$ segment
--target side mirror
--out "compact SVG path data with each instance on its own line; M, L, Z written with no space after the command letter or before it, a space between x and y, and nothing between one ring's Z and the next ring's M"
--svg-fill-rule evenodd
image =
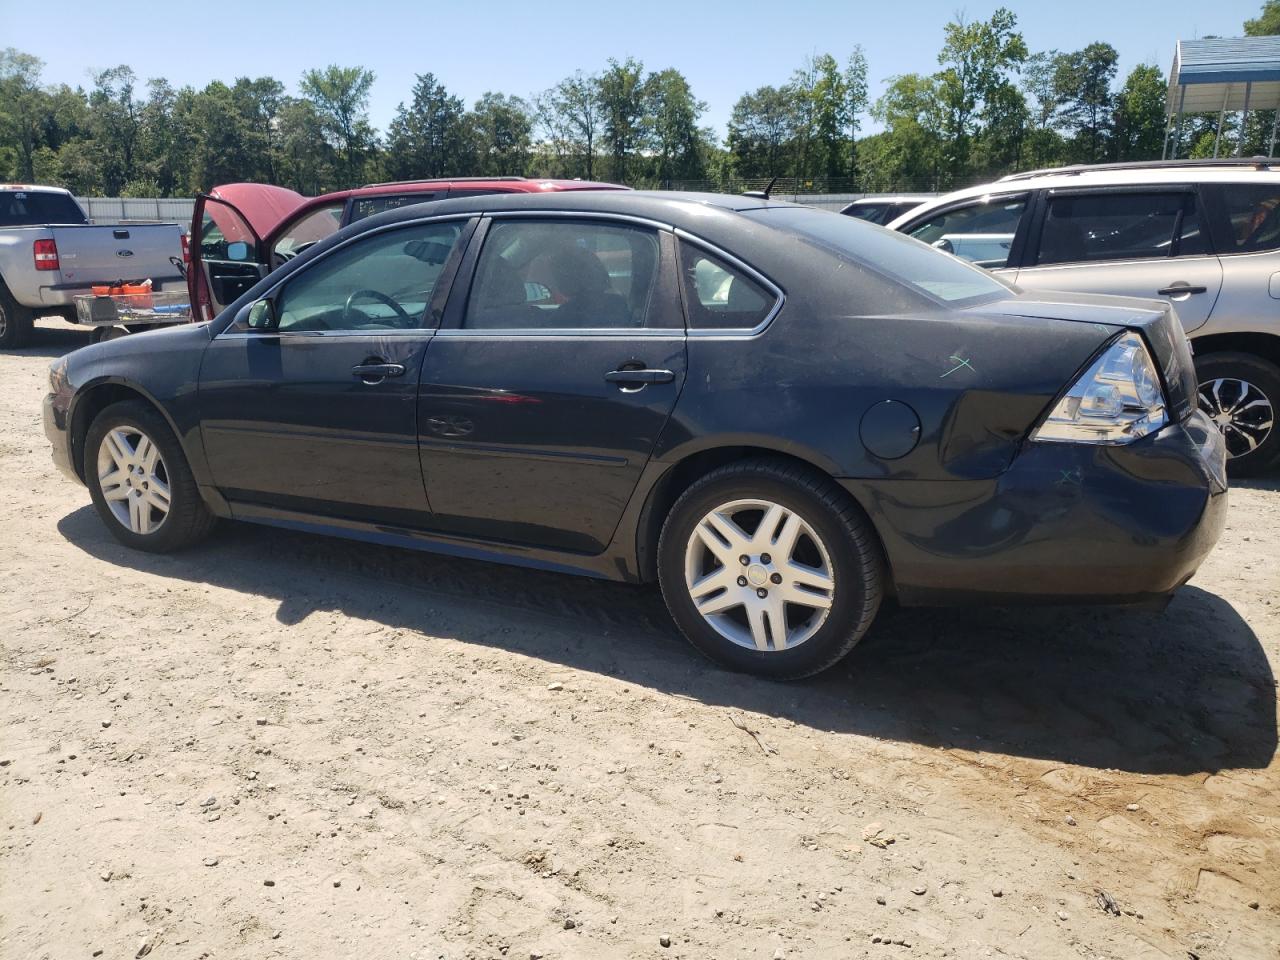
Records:
M231 261L240 262L248 260L249 256L249 245L245 242L232 242L227 245L226 251L227 259Z
M934 243L933 247L945 253L954 255L955 251L953 243L948 238L942 238Z
M273 301L264 298L256 301L248 306L246 318L246 326L251 330L266 330L273 329L276 324L276 319Z

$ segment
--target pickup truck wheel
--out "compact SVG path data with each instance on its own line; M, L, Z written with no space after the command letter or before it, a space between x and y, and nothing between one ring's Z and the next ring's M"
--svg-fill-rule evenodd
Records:
M16 302L6 287L0 281L0 349L15 349L24 345L28 339L32 324L32 317L29 311Z
M1268 470L1280 456L1280 426L1275 419L1280 406L1280 368L1261 358L1244 353L1224 352L1205 355L1196 362L1199 404L1223 433L1228 453L1228 473L1234 477L1255 476Z
M113 536L129 547L160 554L188 546L206 537L216 521L201 497L181 446L165 420L152 408L139 401L124 401L105 408L89 427L84 448L84 474L95 508Z

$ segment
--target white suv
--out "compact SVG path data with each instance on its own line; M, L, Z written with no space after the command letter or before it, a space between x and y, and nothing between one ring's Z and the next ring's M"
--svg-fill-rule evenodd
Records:
M1089 292L1165 299L1173 303L1195 351L1200 403L1224 432L1234 476L1257 474L1280 460L1280 431L1274 421L1280 402L1280 161L1262 160L1177 161L1071 167L1020 174L937 198L892 221L889 226L981 265L1027 290Z

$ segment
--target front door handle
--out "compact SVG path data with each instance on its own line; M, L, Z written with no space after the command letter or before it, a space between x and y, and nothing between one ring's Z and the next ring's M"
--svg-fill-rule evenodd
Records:
M368 384L377 384L389 377L398 377L404 375L406 368L403 364L370 360L353 366L351 374Z
M1162 296L1174 296L1207 293L1207 287L1203 286L1194 286L1186 284L1176 284L1158 290L1157 293Z
M637 368L633 369L625 368L611 371L605 374L605 381L631 386L673 382L675 378L674 372L664 369Z

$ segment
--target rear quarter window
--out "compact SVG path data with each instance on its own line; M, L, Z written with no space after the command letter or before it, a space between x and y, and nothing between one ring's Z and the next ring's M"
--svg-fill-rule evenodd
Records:
M1250 184L1239 183L1217 184L1202 188L1216 216L1215 244L1219 253L1224 254L1261 252L1280 248L1280 182Z

